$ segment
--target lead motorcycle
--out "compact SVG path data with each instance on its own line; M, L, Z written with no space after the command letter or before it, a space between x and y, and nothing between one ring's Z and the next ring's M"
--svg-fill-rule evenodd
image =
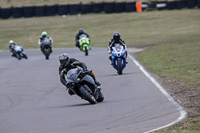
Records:
M21 60L23 58L28 59L28 58L24 51L22 46L18 45L16 45L13 50L13 53L15 57L19 60Z
M118 74L121 75L123 71L123 70L126 66L126 53L124 47L119 44L115 44L115 47L111 48L113 49L112 52L112 64L115 69L116 69Z
M85 74L81 68L75 68L70 70L69 70L65 76L66 80L67 78L67 83L66 87L70 89L77 95L83 99L87 101L92 104L94 104L98 102L102 102L104 100L104 96L101 91L100 88L96 87L95 83L92 77L88 75Z
M81 34L79 41L80 49L85 52L86 57L88 54L89 49L90 51L90 40L87 36L83 34L82 36Z
M42 42L41 50L44 55L45 55L45 59L48 60L50 55L52 52L52 46L51 48L52 43L50 39L46 37L45 39L44 37L44 40Z

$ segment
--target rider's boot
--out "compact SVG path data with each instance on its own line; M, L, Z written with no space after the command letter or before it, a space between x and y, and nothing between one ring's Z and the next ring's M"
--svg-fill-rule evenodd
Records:
M75 94L72 90L67 88L66 91L68 90L69 95L74 95Z
M110 63L112 66L112 56L109 56Z

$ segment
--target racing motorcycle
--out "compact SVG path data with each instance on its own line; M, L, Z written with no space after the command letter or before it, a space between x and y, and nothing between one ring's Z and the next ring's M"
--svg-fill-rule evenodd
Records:
M121 75L123 71L123 70L126 66L126 53L124 47L119 44L115 44L115 46L111 48L113 49L112 52L112 64L115 69L116 69L118 74Z
M87 101L92 104L96 104L98 102L102 102L104 100L104 96L101 91L100 88L97 87L92 77L84 73L82 69L80 68L76 68L69 70L65 76L65 77L67 80L66 88L70 89L77 95L83 99Z
M44 55L45 55L45 59L48 60L50 55L52 51L52 46L51 48L52 43L50 39L46 37L45 39L44 37L44 40L42 42L41 50Z
M21 60L23 58L28 59L28 58L24 51L22 46L18 45L16 45L13 50L13 53L15 57L19 60Z
M90 40L86 35L82 34L80 37L79 41L80 49L85 52L86 57L88 54L89 49L90 51Z

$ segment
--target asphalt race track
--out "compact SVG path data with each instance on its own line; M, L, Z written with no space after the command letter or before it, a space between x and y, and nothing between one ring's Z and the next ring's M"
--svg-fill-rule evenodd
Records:
M84 53L75 48L68 49L55 49L51 55L49 60L45 60L45 58L38 49L30 50L25 50L29 60L24 59L20 60L11 57L8 51L0 51L0 133L136 133L147 132L169 124L175 121L180 117L180 113L176 106L168 100L168 99L135 64L129 57L128 60L129 63L123 72L123 75L118 75L115 69L109 64L107 49L105 48L94 48L89 52L89 56L84 56ZM75 95L71 96L67 93L64 86L60 83L58 71L59 64L58 55L64 52L68 52L70 56L75 58L87 64L88 68L94 71L97 79L102 85L102 91L105 97L104 102L92 105Z

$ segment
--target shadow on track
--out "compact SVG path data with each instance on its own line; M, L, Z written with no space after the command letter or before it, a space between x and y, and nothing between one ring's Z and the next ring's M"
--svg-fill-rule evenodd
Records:
M100 77L110 77L117 76L130 75L140 74L142 72L134 72L130 73L123 73L122 75L116 74L118 73L106 75L97 76Z

